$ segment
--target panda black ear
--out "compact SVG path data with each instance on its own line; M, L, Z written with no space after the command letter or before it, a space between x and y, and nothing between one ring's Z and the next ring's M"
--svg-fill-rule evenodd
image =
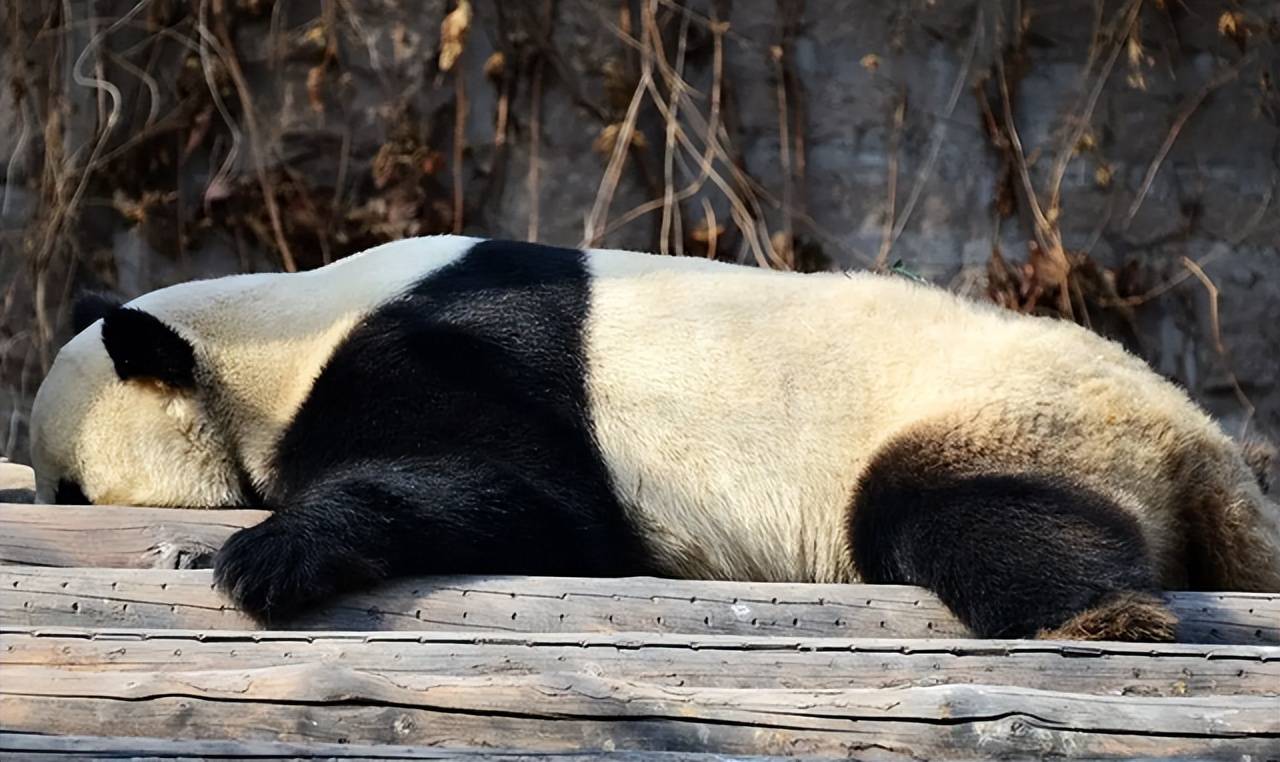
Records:
M117 374L121 380L142 379L162 382L177 388L190 388L194 386L195 359L193 346L173 329L151 314L138 309L118 307L104 317L102 336L105 347L114 364Z
M74 333L78 334L98 320L104 317L124 303L123 299L114 295L98 292L83 292L77 296L72 309L72 324Z

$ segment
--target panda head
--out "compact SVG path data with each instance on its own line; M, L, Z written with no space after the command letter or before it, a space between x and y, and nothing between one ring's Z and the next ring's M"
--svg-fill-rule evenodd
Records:
M155 314L97 296L80 299L72 316L78 334L60 351L35 400L31 417L32 453L39 502L146 505L184 507L214 507L240 504L243 498L242 481L232 451L209 408L208 379L201 366L199 345Z

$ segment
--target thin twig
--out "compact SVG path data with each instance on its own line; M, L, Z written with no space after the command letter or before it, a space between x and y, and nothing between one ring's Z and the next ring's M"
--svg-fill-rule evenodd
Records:
M676 151L676 129L683 84L683 76L690 20L687 16L682 16L678 39L678 44L675 69L678 80L668 86L671 94L667 105L671 116L666 122L664 153L664 189L659 241L660 254L670 254L669 245L674 244L678 255L683 255L683 239L682 230L672 240L672 226L679 226L679 208L676 203L676 197L674 175L674 162Z
M352 141L352 132L349 120L343 125L341 146L339 152L339 161L334 183L334 187L331 204L331 219L335 221L341 218L342 214L345 191L350 164Z
M215 187L219 184L229 184L229 179L233 173L243 140L242 132L221 95L221 89L214 76L214 70L208 50L212 49L220 59L225 57L220 44L201 21L196 27L200 40L198 50L202 64L201 69L212 101L230 131L232 143L227 155L219 165L218 169L208 183L207 188ZM216 150L210 150L210 159L216 154ZM218 144L215 138L214 149Z
M1126 230L1139 211L1161 166L1186 123L1212 92L1236 78L1247 59L1242 59L1238 64L1221 72L1202 87L1188 99L1175 119L1147 170L1137 193L1127 212L1123 226Z
M128 60L107 50L106 54L112 62L141 81L148 91L148 115L141 129L146 130L152 127L158 117L161 99L158 82L145 71L138 67Z
M905 115L907 97L904 86L897 99L893 114L888 157L888 172L886 196L887 209L885 216L881 244L876 259L875 270L883 270L887 262L894 236L899 152L901 137Z
M1204 286L1210 297L1209 315L1214 346L1223 364L1237 401L1245 408L1245 416L1241 425L1240 436L1244 435L1256 409L1242 388L1232 366L1229 354L1222 338L1219 314L1219 291L1216 285L1207 275L1198 263L1183 255L1181 262Z
M539 201L540 183L539 179L540 167L541 115L543 92L543 79L547 53L543 51L537 55L532 76L531 93L529 151L529 164L527 176L527 191L529 202L529 212L527 234L527 241L534 242L538 241L540 205ZM544 7L547 27L553 26L556 0L546 0Z
M718 225L713 207L708 198L703 197L701 200L704 212L704 223L707 234L707 252L706 256L709 260L717 258L718 230Z
M1149 289L1141 294L1110 300L1100 300L1100 307L1136 307L1152 300L1172 290L1192 276L1192 271L1188 268ZM1223 248L1218 248L1200 259L1196 264L1200 266L1208 265L1225 255L1230 250Z
M675 201L682 202L701 191L709 177L715 160L714 130L719 127L724 71L723 40L725 25L719 22L710 28L713 36L712 82L709 111L706 123L707 134L703 136L705 147L698 160L698 171L696 177L676 194ZM611 221L604 234L608 235L642 216L660 208L666 199L652 199L640 204ZM664 114L665 122L677 137L683 131L673 113L669 111ZM615 30L625 38L630 36L621 30ZM682 83L679 90L682 94L687 91ZM683 160L682 156L676 156L677 160ZM674 86L668 82L669 89Z
M1098 100L1120 54L1138 19L1143 0L1129 0L1129 5L1121 14L1123 18L1114 31L1112 48L1095 82L1083 107L1075 118L1075 126L1065 144L1061 147L1049 174L1048 194L1049 198L1048 208L1055 216L1059 210L1061 184L1069 162L1089 125Z
M282 219L275 195L267 174L255 109L250 94L249 87L234 51L233 44L226 19L225 0L212 0L217 29L214 35L220 40L225 52L224 63L236 89L244 116L246 129L249 136L250 149L260 190L266 206L276 244L279 248L283 267L288 272L297 271L297 265L284 233ZM205 20L209 0L200 0L200 26L207 28Z
M997 79L1001 97L1005 132L1008 137L1015 162L1034 221L1033 231L1039 245L1046 252L1053 250L1049 237L1054 229L1042 210L1031 179L1025 153L1017 129L1013 114L1006 73L1002 58L997 57Z
M974 28L968 47L959 67L951 92L942 115L937 117L930 139L930 144L926 160L917 173L909 196L895 225L890 243L890 250L901 236L922 194L939 156L949 123L967 82L972 64L981 41L984 27L984 17L980 3L975 14ZM887 261L888 250L884 256Z
M642 43L640 80L635 89L620 127L617 132L611 154L592 206L584 225L584 236L579 246L587 247L599 244L607 221L608 210L620 179L623 166L630 151L639 111L648 88L652 85L653 55L648 46L651 40L649 26L642 26ZM650 0L650 5L656 5L656 0Z
M795 19L802 10L788 0L779 0L777 11L782 16L778 20L779 29L779 41L769 49L775 72L775 92L779 131L779 157L783 186L782 190L783 258L790 270L795 266L795 239L794 216L795 179L792 161L791 126L791 117L788 99L789 71L790 66L789 57L795 30Z
M464 211L463 162L466 140L466 124L469 107L465 87L465 79L462 66L457 66L454 72L455 96L455 121L454 125L452 170L453 180L453 209L452 232L461 235L464 225Z
M725 147L731 144L723 119L718 125L711 124L704 118L689 94L697 92L687 85L681 88L684 94L682 109L686 114L692 129L708 137L708 151L726 166L736 189L708 164L708 177L725 195L730 205L731 216L743 235L745 245L760 266L788 269L786 262L779 257L772 244L757 193L764 193L762 189ZM605 22L621 40L639 50L653 50L606 20ZM649 90L655 105L664 119L670 119L670 113L666 108L665 100L658 92L656 86L650 83ZM692 145L684 128L677 128L677 137L683 147L692 155L700 153ZM660 46L655 57L660 74L665 78L672 78L676 76L662 60ZM644 14L647 23L652 23L650 14ZM721 30L726 31L728 25L722 25ZM775 200L770 199L770 203L777 204Z

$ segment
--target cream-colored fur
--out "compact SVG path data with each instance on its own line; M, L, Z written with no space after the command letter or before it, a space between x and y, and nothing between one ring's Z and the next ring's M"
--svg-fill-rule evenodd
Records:
M305 273L243 275L182 284L143 295L128 304L157 316L194 344L202 374L201 393L194 395L149 384L119 382L102 343L100 322L90 326L64 346L37 395L33 409L32 452L37 474L37 500L51 502L59 478L75 479L94 503L200 507L231 505L243 499L231 448L238 451L252 479L262 488L271 482L271 450L333 350L365 313L393 298L422 277L462 256L478 239L451 236L431 239L411 239L384 245Z
M1280 533L1275 506L1265 501L1237 446L1180 391L1116 345L1066 322L1022 317L899 278L857 274L788 274L689 259L594 250L588 254L593 280L587 340L589 394L596 435L622 502L668 574L712 578L842 581L854 578L847 545L848 512L863 466L886 443L906 436L954 470L991 471L1027 470L1064 476L1104 492L1138 517L1166 585L1280 590ZM392 243L308 274L240 276L173 287L139 298L132 305L156 314L192 341L212 383L197 396L116 380L95 325L64 347L37 399L33 443L40 500L50 500L59 477L76 478L94 502L200 506L224 505L240 499L232 452L238 452L259 487L270 486L272 448L331 353L363 315L470 248L474 239L442 237ZM1188 576L1193 556L1201 578Z
M683 259L647 271L628 255L601 251L593 255L594 289L588 339L590 386L597 436L618 490L668 572L680 576L741 579L847 581L854 577L845 543L847 512L861 470L875 451L898 435L934 433L920 440L976 471L1030 470L1067 477L1107 493L1138 517L1167 586L1195 583L1253 589L1280 589L1280 528L1234 443L1180 391L1119 346L1067 322L1023 317L903 279L862 274L784 274ZM1184 547L1192 530L1248 563L1225 562L1216 580L1188 580Z

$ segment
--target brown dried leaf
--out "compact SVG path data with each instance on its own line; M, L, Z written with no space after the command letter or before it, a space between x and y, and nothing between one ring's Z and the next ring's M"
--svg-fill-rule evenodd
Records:
M180 163L184 163L202 142L208 134L211 126L214 109L214 105L211 101L193 118L186 142L180 156Z
M1030 270L1029 285L1031 289L1028 295L1034 295L1057 292L1068 287L1072 264L1061 249L1046 251L1033 241L1029 246L1030 250L1027 265ZM1034 306L1034 298L1029 306Z
M139 224L146 220L146 206L143 200L135 200L130 198L120 189L116 189L112 197L112 205L119 214L134 224Z
M627 37L632 36L632 21L631 10L626 2L619 5L619 28L623 35Z
M304 30L298 41L299 48L303 51L318 54L323 52L327 46L327 32L324 25L321 21L317 21Z
M1135 67L1140 66L1143 60L1143 51L1141 43L1139 39L1136 35L1130 35L1126 43L1126 53L1129 64Z
M420 167L422 172L427 175L436 175L444 169L445 165L445 160L442 154L437 151L426 151L420 162Z
M776 231L770 237L770 243L773 250L781 260L789 265L795 261L794 239L784 231Z
M483 73L489 80L495 82L502 79L505 72L505 57L502 51L495 51L486 61L483 67Z
M464 51L466 38L472 19L472 11L470 0L458 0L457 6L443 20L441 26L441 38L439 60L439 71L444 72L450 72Z
M1004 258L998 248L994 248L987 264L987 294L989 299L998 305L1007 309L1018 311L1020 307L1021 280L1018 273Z
M1242 25L1242 14L1237 11L1232 11L1228 10L1223 12L1220 16L1218 22L1218 31L1221 35L1234 37L1239 31Z
M325 109L323 99L322 87L324 82L326 65L322 63L309 68L306 84L306 88L310 107L316 114L323 114Z
M1099 187L1106 188L1111 185L1113 177L1113 171L1111 167L1105 163L1100 165L1095 169L1094 176L1095 182Z
M400 65L416 55L416 41L405 24L401 22L396 22L391 33L393 52L393 58L396 64Z
M375 188L381 190L388 184L394 173L397 161L393 144L389 142L380 146L371 163L371 173L373 177Z
M726 231L724 224L716 224L714 231L704 221L690 231L690 237L692 240L702 244L708 244L711 240L724 238Z
M603 62L601 69L604 87L605 99L610 109L618 114L624 113L627 109L632 98L636 83L631 79L623 62L615 57L610 57Z
M600 132L593 144L593 150L602 155L609 155L613 152L623 125L619 121L605 126ZM642 149L647 148L647 141L643 133L633 130L630 141L632 147Z
M1242 13L1238 11L1223 11L1218 20L1218 30L1219 34L1232 40L1242 52L1246 49L1250 30Z

